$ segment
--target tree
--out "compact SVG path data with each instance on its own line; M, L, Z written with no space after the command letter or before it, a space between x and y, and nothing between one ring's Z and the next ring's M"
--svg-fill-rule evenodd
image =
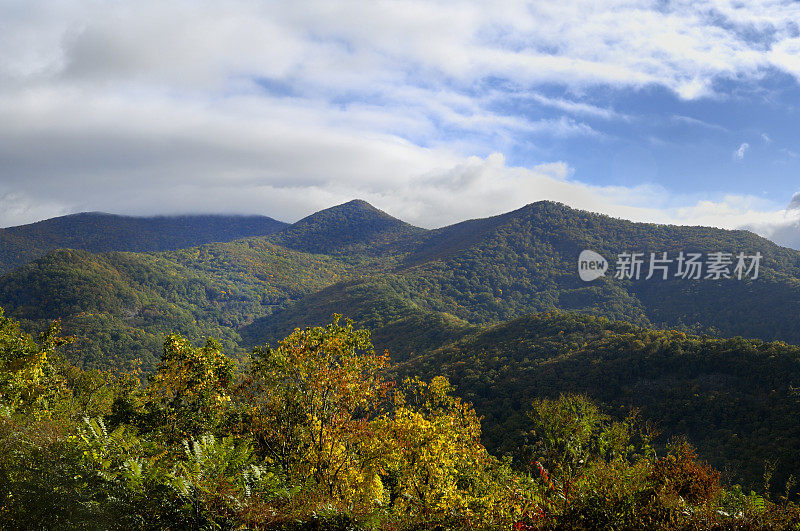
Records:
M70 339L60 337L60 326L55 322L41 335L38 343L29 335L21 331L19 323L5 317L0 307L0 404L7 409L6 414L17 412L26 415L31 414L37 417L49 416L55 404L69 393L64 379L52 362L57 357L56 349Z
M558 490L562 497L568 498L575 483L592 463L599 460L606 461L635 459L651 452L649 435L635 427L635 414L622 422L614 421L585 395L562 395L558 400L538 399L533 402L529 416L532 422L531 443L528 449L535 471L545 479L551 488ZM640 445L633 444L636 437Z
M221 346L214 339L208 339L204 347L195 347L186 339L177 335L171 335L166 338L161 362L149 379L145 404L151 428L163 433L169 441L177 441L214 431L223 419L230 401L229 393L234 381L235 362L221 353Z
M453 389L445 377L435 377L429 383L416 378L406 379L396 398L396 407L386 420L386 442L391 445L387 469L390 475L393 508L399 514L411 515L424 521L457 520L462 524L469 523L492 526L510 523L534 505L527 491L507 466L490 455L480 442L481 431L480 420L471 405L452 395Z
M264 347L255 349L237 399L242 414L242 427L254 436L262 455L285 471L291 480L303 482L309 479L329 497L342 501L372 503L383 498L383 486L378 475L383 448L374 420L383 405L391 384L380 372L388 366L388 354L375 354L367 330L355 330L350 320L342 327L337 314L328 326L295 331L275 348Z

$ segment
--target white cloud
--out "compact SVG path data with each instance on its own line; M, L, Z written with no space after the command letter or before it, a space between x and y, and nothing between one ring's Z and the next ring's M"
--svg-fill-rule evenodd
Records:
M734 158L737 160L743 160L746 152L749 148L750 147L748 143L744 141L734 152Z
M22 0L7 0L0 9L1 72L8 77L29 81L62 78L78 82L139 82L196 87L217 87L237 75L293 80L318 88L352 88L369 79L379 88L417 74L467 84L492 76L528 86L532 83L553 82L577 86L590 84L631 85L662 84L688 100L711 93L714 79L758 74L759 69L775 68L800 78L799 43L794 24L800 15L797 3L766 0L737 5L712 1L673 2L657 8L643 0L615 0L599 3L587 0L553 4L515 0L462 3L417 1L397 2L248 2L241 0L166 3L150 0L127 4L87 1L33 3Z
M662 3L658 9L645 0L546 2L499 1L495 2L271 2L190 0L123 3L94 0L5 0L0 5L0 224L6 225L83 209L142 214L208 211L262 213L290 221L317 209L360 196L406 220L429 227L505 211L539 199L557 199L574 206L639 220L737 227L749 223L767 227L787 225L781 209L733 196L711 201L674 196L658 186L616 187L585 184L566 163L543 156L544 163L528 168L510 166L496 148L521 136L602 138L595 121L627 121L631 117L580 98L591 87L634 88L661 86L688 100L714 95L717 81L729 79L757 79L772 68L800 79L795 21L800 19L800 3L767 0L739 3L711 0ZM506 112L496 102L508 97L529 101L559 115L523 116ZM567 96L549 97L541 88L554 83ZM749 146L745 142L736 152L740 160Z
M671 118L673 122L685 124L693 126L698 126L703 128L720 132L726 133L731 132L726 128L717 124L709 123L705 121L697 119L692 117L680 115L673 115Z
M575 115L585 115L600 118L607 120L620 120L627 121L632 120L630 116L617 112L612 109L600 107L593 105L581 102L572 101L560 98L553 98L535 93L531 93L526 95L530 99L543 105L565 111Z

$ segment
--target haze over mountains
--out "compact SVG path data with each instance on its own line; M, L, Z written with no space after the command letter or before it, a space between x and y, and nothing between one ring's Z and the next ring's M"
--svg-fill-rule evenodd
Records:
M178 332L196 342L209 335L220 339L227 352L240 353L253 346L277 341L296 328L327 323L337 312L370 329L377 349L387 348L402 373L444 372L489 420L485 433L492 449L508 449L520 440L519 419L532 397L570 391L587 392L615 407L639 406L668 434L692 434L713 463L731 462L731 456L742 454L736 478L755 481L760 463L763 424L735 424L739 438L729 444L727 428L703 434L695 428L711 415L730 419L743 407L751 417L769 418L782 428L772 432L790 450L770 453L781 457L781 475L800 471L792 464L800 436L794 416L797 349L781 343L746 342L718 345L710 339L684 335L694 333L800 344L796 315L800 307L800 254L745 231L634 223L574 209L558 203L538 202L505 214L430 230L414 227L358 200L321 211L289 225L264 217L198 217L141 219L95 214L69 216L0 232L0 237L12 243L0 258L7 273L0 278L0 306L31 331L42 330L54 319L61 319L65 331L79 338L69 349L70 360L89 368L154 368L165 333ZM579 279L576 260L582 249L591 249L611 260L619 253L738 252L763 254L758 278L619 280L609 274L590 283ZM569 310L594 316L576 319L531 314ZM760 366L756 384L747 386L747 367ZM630 365L646 375L632 382L625 375ZM698 389L712 393L703 401L692 400ZM664 337L648 328L676 329ZM632 324L588 320L599 316ZM603 338L624 337L610 346ZM486 333L498 336L487 347Z

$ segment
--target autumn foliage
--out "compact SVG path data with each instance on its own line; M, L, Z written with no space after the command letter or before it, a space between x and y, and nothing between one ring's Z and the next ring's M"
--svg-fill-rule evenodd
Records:
M79 371L58 354L61 340L55 327L37 342L0 314L0 528L161 529L492 529L791 528L800 522L796 506L787 500L776 502L720 484L720 474L701 462L689 443L677 441L659 455L648 432L634 416L616 421L586 397L573 395L532 403L525 463L493 457L481 443L481 421L470 404L458 397L446 378L391 380L387 353L375 353L367 332L337 318L325 327L298 329L274 347L259 347L237 364L211 339L199 348L176 334L167 337L159 367L139 385L137 375Z

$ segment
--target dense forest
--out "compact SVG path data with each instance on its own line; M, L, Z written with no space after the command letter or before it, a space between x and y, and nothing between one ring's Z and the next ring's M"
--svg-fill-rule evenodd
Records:
M664 443L674 436L685 436L731 479L753 488L762 483L765 463L773 472L774 487L781 488L791 476L800 477L800 424L795 417L800 400L800 347L780 342L689 335L678 331L652 330L588 315L551 313L525 316L470 335L427 354L402 363L397 372L428 377L445 373L461 396L473 403L484 419L484 440L488 448L500 454L512 454L525 444L527 433L527 410L534 399L555 398L565 392L585 394L621 415L634 411L657 426L661 435L653 441Z
M161 242L145 249L126 235L128 218L98 216L57 218L40 231L5 229L0 238L13 233L20 252L0 280L0 305L28 334L46 333L55 319L72 340L59 346L61 369L93 379L110 392L124 381L136 419L123 422L137 433L148 433L141 416L147 407L133 378L149 389L165 362L164 338L179 337L186 348L216 338L203 352L221 352L240 369L231 372L232 383L253 366L253 350L294 335L297 329L324 325L339 312L369 330L377 353L388 349L393 366L380 369L385 378L421 377L428 384L441 375L453 385L449 400L464 400L482 417L481 451L515 463L509 470L540 480L526 456L537 445L531 434L531 404L557 404L565 392L579 396L617 423L634 414L652 429L647 451L663 457L676 437L686 437L709 463L719 469L723 483L777 496L792 490L792 475L798 476L800 426L794 415L798 398L798 349L786 343L800 343L795 317L800 303L800 254L744 231L638 224L543 201L506 214L432 230L413 227L359 200L319 212L289 226L264 217L216 227L213 220L183 227L176 221L151 229L164 233ZM759 278L708 280L621 280L608 275L587 284L577 277L577 255L589 248L612 260L618 252L760 252L763 256ZM102 412L69 413L74 421L86 413L113 428L122 402L109 398ZM208 432L222 438L237 435L218 426ZM49 233L69 235L70 240L42 239ZM85 231L77 221L92 221ZM53 247L74 246L43 253Z
M800 343L793 313L800 302L800 254L743 231L631 223L543 201L500 216L466 222L436 230L423 230L399 221L359 200L322 211L266 236L160 252L113 252L98 254L57 251L0 276L0 303L29 329L42 331L52 319L61 319L68 333L81 337L71 361L88 367L109 368L141 360L144 370L153 370L158 334L177 331L196 341L210 333L220 338L231 352L243 353L247 348L282 338L298 326L323 324L337 311L372 329L378 348L390 347L396 360L431 351L470 327L494 324L533 312L573 310L641 325L722 336L738 336ZM577 255L583 248L591 248L609 258L623 251L656 252L759 252L764 256L758 280L618 280L608 276L591 283L581 282L576 273ZM410 329L407 320L430 320L423 338L395 332ZM105 359L98 343L116 342L114 359Z
M774 499L720 483L720 473L700 460L689 443L675 438L661 454L653 449L651 430L631 416L616 420L582 394L534 401L528 408L529 437L520 462L496 458L480 443L481 421L470 404L456 397L447 378L390 380L388 355L375 353L367 331L335 319L325 327L299 329L273 347L255 348L242 365L224 354L213 339L198 347L178 335L167 336L158 366L142 388L136 374L84 371L69 364L58 352L69 339L60 337L57 324L35 341L0 312L0 525L7 529L70 528L93 529L569 529L623 528L706 529L796 528L800 523L800 509L785 497Z

